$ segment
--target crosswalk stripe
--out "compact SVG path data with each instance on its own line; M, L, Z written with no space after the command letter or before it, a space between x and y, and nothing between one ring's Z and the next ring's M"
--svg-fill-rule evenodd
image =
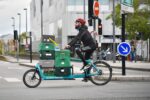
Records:
M8 82L20 82L22 81L16 78L3 78Z

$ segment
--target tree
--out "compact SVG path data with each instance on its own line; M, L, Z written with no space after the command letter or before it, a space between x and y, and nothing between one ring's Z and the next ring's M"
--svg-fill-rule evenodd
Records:
M1 39L0 41L0 54L2 54L3 45L3 41Z
M141 37L140 35L140 39L142 36L142 39L145 39L150 38L150 25L147 23L150 23L150 0L141 0L143 1L137 0L132 0L134 1L133 3L134 13L127 13L126 16L126 31L128 34L128 39L135 39L137 35L137 33L140 33ZM119 3L115 8L115 22L117 27L121 28L121 6ZM140 8L139 10L140 6L141 3L145 3L146 6L141 9ZM112 13L111 15L106 18L108 19L112 18Z

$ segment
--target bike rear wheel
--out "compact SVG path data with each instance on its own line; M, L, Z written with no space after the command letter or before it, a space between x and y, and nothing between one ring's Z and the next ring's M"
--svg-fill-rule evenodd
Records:
M26 71L23 76L23 81L26 86L30 88L34 88L38 86L39 86L39 85L41 82L41 78L37 70L35 69L31 69L27 71Z
M90 73L93 74L98 72L99 74L98 75L90 76L90 80L93 84L98 85L105 85L106 84L111 80L112 76L112 69L109 64L105 63L107 62L100 61L96 61L94 64L99 71L96 71L93 67L90 69Z

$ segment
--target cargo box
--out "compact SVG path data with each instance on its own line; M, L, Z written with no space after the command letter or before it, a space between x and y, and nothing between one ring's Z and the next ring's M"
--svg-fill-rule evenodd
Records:
M54 66L54 60L39 60L39 66L40 64L42 68L46 68L44 67L49 68L55 67Z
M40 59L43 60L54 60L55 58L55 51L53 50L49 50L51 51L40 51Z
M71 67L65 68L67 67L62 68L64 67L60 68L62 67L55 67L55 70L54 75L57 76L67 76L71 75Z
M55 54L55 67L70 67L71 66L70 63L70 51L68 50L62 50L60 51L56 51Z
M51 43L53 42L48 39L50 38L55 41L55 37L51 35L42 35L42 42L45 43Z
M46 51L51 50L55 50L55 47L53 43L40 43L39 46L39 51Z

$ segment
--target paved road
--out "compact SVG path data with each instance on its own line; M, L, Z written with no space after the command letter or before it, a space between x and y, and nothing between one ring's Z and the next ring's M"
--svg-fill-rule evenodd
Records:
M67 100L65 99L72 100L121 100L150 100L150 82L111 82L108 84L104 86L96 86L89 82L87 83L81 82L81 79L75 80L76 81L71 80L63 81L65 80L55 81L43 81L39 87L32 89L28 88L23 84L22 80L22 76L25 71L29 69L30 68L19 66L20 65L14 63L2 62L0 60L0 100Z

